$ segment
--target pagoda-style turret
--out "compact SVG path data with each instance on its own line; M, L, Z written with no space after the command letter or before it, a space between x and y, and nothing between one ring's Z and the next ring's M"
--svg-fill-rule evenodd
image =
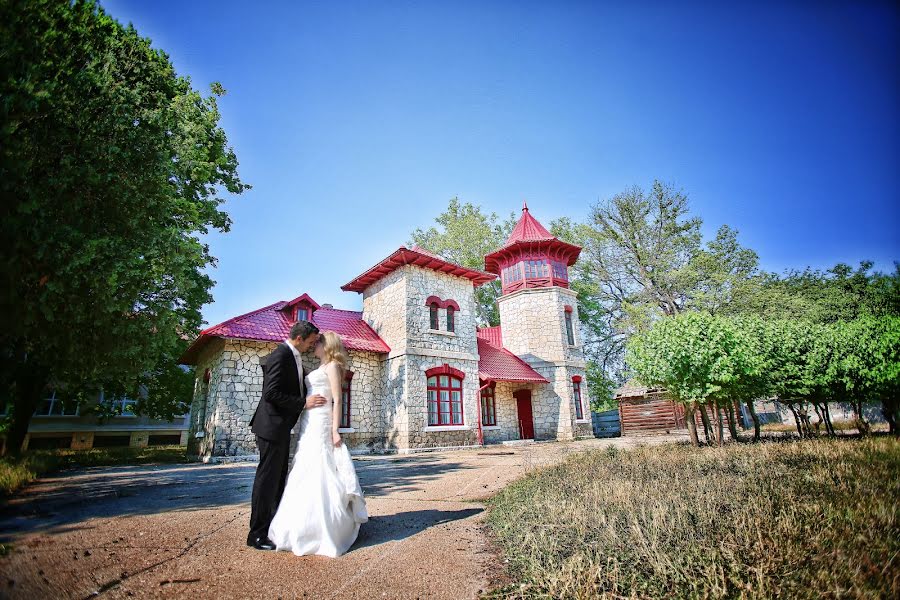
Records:
M582 248L563 241L554 236L530 214L527 203L523 203L522 215L503 247L485 256L485 266L487 271L501 276L502 294L507 294L522 289L558 286L569 288L568 267L574 265Z

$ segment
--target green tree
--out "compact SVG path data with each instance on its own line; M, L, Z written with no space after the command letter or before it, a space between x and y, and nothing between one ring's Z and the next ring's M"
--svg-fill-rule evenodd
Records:
M892 431L896 432L898 394L900 390L900 317L892 316L875 317L866 315L852 321L838 322L828 325L834 349L826 374L831 387L833 399L840 402L849 402L854 408L857 427L861 433L868 433L870 427L863 412L863 404L868 401L881 401L884 414L891 426Z
M756 253L739 245L736 231L724 225L704 247L700 231L701 220L690 215L686 196L669 185L654 181L648 193L637 186L594 206L587 223L576 223L567 218L558 219L551 224L553 234L583 248L579 261L570 271L571 287L578 293L579 311L585 335L585 350L588 360L602 366L608 379L620 384L626 379L624 349L629 337L649 327L660 318L674 316L688 310L704 310L717 313L726 311L744 295L749 280L756 276L758 260Z
M220 208L219 190L237 194L247 188L237 176L237 160L219 124L216 97L225 93L217 84L208 98L192 89L189 79L177 75L168 57L135 31L118 23L92 1L14 1L0 3L0 182L0 315L0 351L3 355L2 388L13 398L7 448L18 452L32 413L48 386L63 387L75 398L91 384L143 395L139 410L163 418L182 411L189 396L170 393L186 381L173 370L176 358L201 324L200 306L210 301L211 280L202 270L215 262L199 236L211 230L228 231L230 220Z
M469 268L483 270L485 256L503 245L515 226L516 220L512 213L506 221L501 221L496 213L484 214L479 207L469 203L461 203L457 197L449 201L448 208L435 219L437 226L424 230L418 227L411 235L410 245L417 245L451 262ZM497 279L476 289L475 294L478 321L485 326L499 325L499 315L497 301L500 295L501 287Z
M632 337L628 343L628 363L641 382L646 384L663 386L675 401L684 404L687 423L692 441L695 445L699 443L693 413L700 409L705 426L711 430L715 441L722 443L722 422L718 416L719 406L726 406L736 395L749 386L747 382L760 376L758 364L748 346L746 334L729 319L698 312L687 312L674 317L659 320L648 330ZM709 425L703 406L713 403L716 423Z

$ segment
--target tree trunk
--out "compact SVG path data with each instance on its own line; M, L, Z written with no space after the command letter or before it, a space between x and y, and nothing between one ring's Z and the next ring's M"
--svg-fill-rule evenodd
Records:
M822 413L818 404L814 402L813 405L814 411L817 416L817 421L815 425L815 432L817 436L819 435L820 431L819 431L821 427L824 422L824 418ZM827 426L826 428L826 434L827 432Z
M747 407L753 421L754 425L754 441L758 442L761 438L761 427L759 419L754 406L752 398L746 402Z
M15 392L10 425L8 430L4 452L16 456L22 452L22 448L31 418L41 399L42 393L46 385L46 378L36 373L26 373L16 378L14 388Z
M699 446L699 441L695 418L695 402L690 402L685 405L685 413L686 423L691 441L692 445L695 447Z
M724 440L724 427L723 418L720 407L714 403L712 405L712 409L715 415L715 432L717 444L722 447Z
M822 403L822 414L821 416L824 421L825 426L827 434L831 437L835 437L836 435L830 415L830 413L827 400Z
M728 415L728 424L731 437L733 441L739 441L738 437L737 428L735 421L736 417L735 412L735 406L732 401L727 402Z
M705 405L698 403L701 419L704 427L704 431L707 444L711 444L712 440L711 427L709 418L705 409Z
M889 433L896 436L900 434L900 429L898 429L900 418L900 403L896 400L886 400L882 399L882 412L885 419L889 425Z
M863 435L868 435L870 431L870 426L863 416L862 407L862 400L856 400L852 402L856 416L856 423L859 433Z
M801 421L801 418L796 408L791 404L787 404L792 413L795 418L796 427L800 438L802 439L805 437L804 432Z

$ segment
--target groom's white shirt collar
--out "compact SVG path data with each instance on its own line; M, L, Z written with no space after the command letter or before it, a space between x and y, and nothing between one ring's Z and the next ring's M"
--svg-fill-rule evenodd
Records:
M304 377L303 372L302 362L302 358L301 354L297 349L291 342L292 341L286 339L284 342L290 349L294 355L295 361L297 365L298 373L299 378L302 386Z

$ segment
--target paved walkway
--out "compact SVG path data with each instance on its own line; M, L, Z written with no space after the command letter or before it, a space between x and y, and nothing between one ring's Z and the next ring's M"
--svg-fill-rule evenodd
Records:
M249 500L255 468L254 463L95 468L58 474L29 486L0 512L0 540L12 543L13 552L0 560L0 597L23 598L205 598L209 597L304 598L473 598L486 588L498 565L483 530L484 499L533 468L558 461L573 452L608 446L628 447L640 443L661 443L681 438L653 437L489 447L475 450L387 457L360 457L355 461L373 520L363 525L358 541L346 555L336 559L257 551L244 545L249 514Z

